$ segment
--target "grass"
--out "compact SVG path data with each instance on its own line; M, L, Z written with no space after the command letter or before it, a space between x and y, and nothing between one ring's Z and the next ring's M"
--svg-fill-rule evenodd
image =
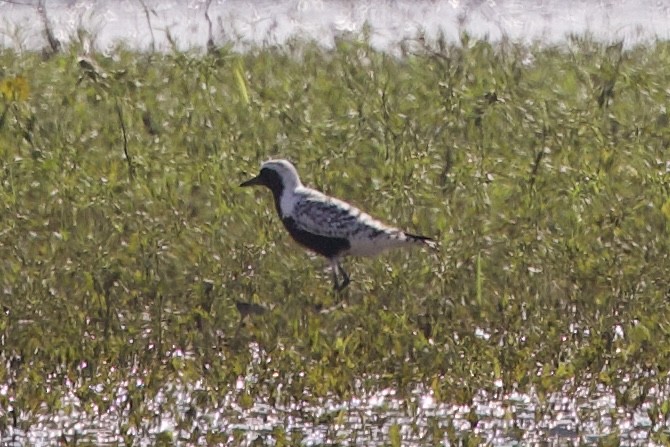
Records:
M332 52L304 42L236 54L225 48L208 53L137 53L119 46L111 55L78 62L76 47L50 57L4 49L0 53L0 301L0 387L0 432L14 425L29 429L40 415L77 412L79 419L116 411L120 416L117 433L132 444L129 433L155 426L154 411L145 403L171 384L200 384L204 391L189 400L193 413L179 411L179 397L168 395L160 411L183 418L225 406L231 392L243 409L260 398L277 405L314 404L327 397L339 400L392 386L400 399L408 399L418 384L429 388L437 401L471 406L478 392L500 397L515 391L539 396L605 388L615 394L617 407L629 412L646 405L651 420L649 439L664 441L670 347L665 341L670 331L670 188L668 95L670 46L666 41L627 50L575 37L561 47L537 47L469 40L466 35L459 46L439 42L395 58L373 50L365 41L341 40ZM353 281L344 296L334 296L324 262L310 259L284 234L267 191L240 190L238 183L256 173L260 162L278 155L295 161L305 183L353 202L385 220L440 241L441 252L395 252L374 260L352 260L346 264ZM392 427L388 442L398 445L402 432ZM242 321L237 310L263 305ZM445 428L435 427L434 442L444 438ZM65 397L72 391L79 400L75 409ZM234 392L239 377L252 377Z

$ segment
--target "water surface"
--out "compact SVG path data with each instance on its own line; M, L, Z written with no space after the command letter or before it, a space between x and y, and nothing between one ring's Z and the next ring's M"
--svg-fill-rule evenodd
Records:
M63 42L75 37L78 29L84 29L95 37L94 44L102 50L120 41L139 49L169 49L173 44L181 49L204 48L209 40L217 45L232 43L241 48L256 45L281 45L294 36L313 39L329 48L338 36L361 32L366 26L372 43L378 49L393 49L398 43L422 35L432 40L441 34L453 42L464 31L474 36L498 40L505 37L520 42L560 43L570 34L590 34L597 39L632 45L656 39L667 39L670 34L670 3L651 0L614 0L608 1L562 0L432 0L369 0L351 1L295 0L272 1L214 0L169 1L163 0L85 1L50 0L41 9L36 1L0 1L1 28L0 45L34 49L44 46L44 17L48 19L55 36Z

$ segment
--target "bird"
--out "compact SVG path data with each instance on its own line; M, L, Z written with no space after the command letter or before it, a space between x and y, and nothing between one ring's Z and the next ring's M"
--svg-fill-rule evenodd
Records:
M241 187L264 186L271 190L276 210L282 222L292 239L305 248L326 258L331 266L334 290L339 293L350 284L349 274L342 268L341 259L347 256L374 256L388 249L414 245L437 249L437 242L432 238L409 233L381 222L347 202L324 194L314 189L304 186L294 165L286 159L273 159L262 163L259 174L240 184Z

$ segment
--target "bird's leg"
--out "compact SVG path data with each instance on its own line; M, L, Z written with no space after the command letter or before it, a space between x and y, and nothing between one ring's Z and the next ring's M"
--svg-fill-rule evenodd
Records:
M333 282L333 290L338 291L340 286L338 280L337 269L338 271L338 262L334 259L329 259L330 266L332 274Z
M341 274L342 278L342 281L336 289L338 292L341 291L349 285L350 281L349 275L347 273L342 267L338 260L336 263L337 270L339 270Z
M333 287L335 291L340 291L339 286L337 274L337 269L336 265L331 266L333 281Z
M350 280L348 274L344 270L338 260L334 259L330 259L330 264L332 272L333 280L333 287L336 292L340 292L349 284ZM342 277L342 282L338 282L338 270Z

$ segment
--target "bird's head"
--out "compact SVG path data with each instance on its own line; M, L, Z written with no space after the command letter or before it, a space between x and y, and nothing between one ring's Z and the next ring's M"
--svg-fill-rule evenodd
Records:
M260 185L268 187L275 195L279 196L284 190L293 191L302 185L298 174L293 164L286 160L279 159L277 160L270 160L263 163L259 174L255 177L242 183L241 187Z

